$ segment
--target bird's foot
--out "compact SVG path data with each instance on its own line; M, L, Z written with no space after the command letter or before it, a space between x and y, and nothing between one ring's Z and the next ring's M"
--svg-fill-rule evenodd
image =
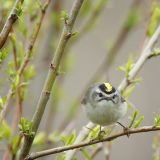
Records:
M97 140L101 140L104 136L106 133L105 131L101 129L101 125L98 132L98 133L95 138L91 139L91 141Z
M98 132L97 139L101 140L104 136L106 134L105 131L101 130Z
M119 122L117 122L122 128L123 126L123 130L126 134L129 139L130 134L129 131L129 127L124 126L124 125Z

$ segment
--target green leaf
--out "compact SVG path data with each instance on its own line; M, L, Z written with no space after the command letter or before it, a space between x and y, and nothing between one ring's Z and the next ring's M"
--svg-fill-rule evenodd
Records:
M142 80L142 78L134 78L134 79L130 81L133 83L140 83Z
M0 52L0 63L2 63L5 59L6 58L7 58L9 54L7 50L5 48L1 51Z
M86 159L87 160L92 160L90 156L85 149L82 148L81 151L85 157Z
M32 122L28 120L23 117L21 117L19 127L20 131L24 134L29 136L33 136L35 134L32 130Z
M129 75L129 73L133 66L133 60L130 56L126 65L126 72L127 78Z
M109 129L108 127L106 131L105 129L105 135L109 134L109 132L110 134L113 128L111 127L109 127Z
M39 145L44 144L45 140L46 140L46 136L45 132L41 132L37 134L34 139L33 144L34 145Z
M126 99L127 98L132 94L135 89L135 86L132 86L128 88L124 91L123 95Z
M9 139L11 135L11 129L9 125L8 126L7 122L3 121L0 126L0 140L4 138L8 140L9 140Z
M36 1L38 8L40 8L42 11L43 7L42 2L39 0Z
M92 129L88 136L88 139L91 139L96 138L100 130L100 128L98 124L94 129Z
M138 128L142 121L143 121L144 117L145 116L140 116L139 118L135 123L134 128Z
M64 134L61 134L60 138L63 143L65 144L67 140L68 137Z
M124 66L120 66L116 69L120 71L126 72L126 68Z
M121 71L125 72L126 78L128 79L129 78L129 74L134 65L133 60L131 56L129 56L127 63L123 66L119 66L117 69Z
M152 52L148 57L148 59L153 57L158 56L160 55L160 48L154 48Z
M153 50L153 54L157 55L155 56L160 55L160 48L154 48Z
M26 81L32 79L36 74L35 66L34 65L31 65L27 66L27 67L24 72L24 77Z
M23 12L23 11L21 3L20 2L17 8L17 14L19 18L22 14Z
M67 21L69 18L69 14L67 12L63 10L62 12L61 10L61 19L65 21Z
M134 8L133 10L132 8L125 23L125 27L128 29L130 29L137 25L139 23L140 19L140 15L138 10L136 9L138 8Z
M49 141L54 142L52 143L59 142L61 140L63 139L61 139L63 135L59 135L61 134L56 131L52 132L54 133L49 134L48 139ZM66 139L67 139L67 138L66 137ZM64 143L64 140L63 141Z
M154 125L156 126L160 126L160 114L159 114L155 116L154 121Z
M65 154L63 153L58 157L59 158L55 160L65 160ZM73 158L72 157L72 159L73 159Z
M18 87L20 78L19 79L19 75L17 74L13 83L14 90L15 89Z
M129 127L130 129L132 127L138 114L138 113L137 109L134 113L131 121Z
M0 110L1 110L6 102L7 97L5 96L4 98L0 97Z
M75 142L76 135L76 131L74 130L67 139L66 144L67 145L73 144L74 140Z
M23 45L21 41L17 43L17 48L18 60L18 64L22 64L21 63L24 57L24 54Z
M147 33L148 36L151 37L155 31L155 29L156 29L160 19L160 9L159 4L157 4L154 2L152 2L152 16L151 16L148 28Z
M22 35L22 36L26 37L27 35L28 28L27 27L26 21L24 16L21 16L20 20L20 24L17 29ZM18 42L21 43L23 42Z
M13 32L11 35L10 33L10 38L13 45L15 46L16 44L16 36Z
M132 106L132 103L128 101L127 102L126 100L127 104L129 110Z
M17 148L19 141L19 136L17 134L15 137L14 135L14 139L13 137L11 144L12 142L12 152L15 154L17 150Z

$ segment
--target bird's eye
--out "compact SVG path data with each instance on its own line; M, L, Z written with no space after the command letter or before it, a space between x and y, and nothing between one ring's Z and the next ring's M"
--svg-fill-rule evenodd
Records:
M99 97L103 97L103 94L102 93L98 93Z
M114 96L111 98L115 99L116 97L116 95L112 95Z

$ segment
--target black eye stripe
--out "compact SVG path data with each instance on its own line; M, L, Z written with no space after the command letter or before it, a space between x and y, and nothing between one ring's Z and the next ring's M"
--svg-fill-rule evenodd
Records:
M116 94L115 94L111 97L114 99L119 96Z

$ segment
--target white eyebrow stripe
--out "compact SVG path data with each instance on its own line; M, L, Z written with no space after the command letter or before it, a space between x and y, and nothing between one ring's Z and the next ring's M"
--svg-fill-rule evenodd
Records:
M112 96L116 93L115 92L111 94L107 94L99 89L98 87L96 90L97 93L102 93L104 96L109 97L114 97Z
M103 93L98 87L96 90L97 93Z

